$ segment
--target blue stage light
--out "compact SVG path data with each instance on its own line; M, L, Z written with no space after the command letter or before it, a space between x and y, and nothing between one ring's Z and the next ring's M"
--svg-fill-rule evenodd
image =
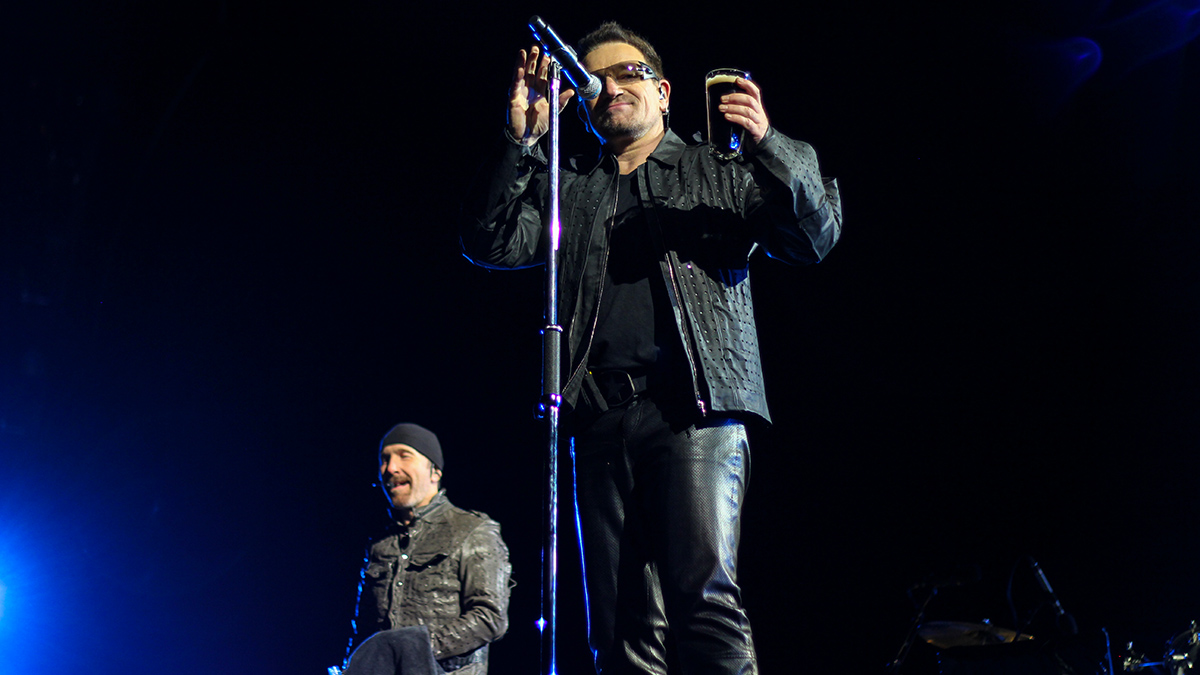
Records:
M7 479L15 473L10 471L0 483L0 673L57 673L48 665L53 659L53 650L47 648L46 640L63 622L60 613L64 604L58 590L61 585L54 577L53 554L56 528L52 517L46 516L52 509L47 495L39 493L25 475L26 481Z
M1020 69L1021 89L1035 116L1043 119L1055 116L1071 99L1079 88L1097 72L1103 58L1100 45L1087 37L1073 37L1068 39L1028 41L1017 46L1014 54Z
M1200 34L1200 0L1161 0L1147 3L1139 9L1096 28L1094 37L1104 46L1117 73L1124 75L1163 56L1182 50Z
M20 538L10 525L0 529L0 672L19 672L30 664L28 650L29 641L35 634L28 628L37 617L32 617L30 603L24 602L29 588L29 571L19 551Z

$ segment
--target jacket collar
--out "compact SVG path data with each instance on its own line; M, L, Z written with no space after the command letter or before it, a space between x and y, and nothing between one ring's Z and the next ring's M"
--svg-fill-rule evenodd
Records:
M676 134L672 130L668 128L663 138L659 144L649 157L649 159L654 160L663 165L673 167L678 166L680 162L684 151L687 146L683 140Z
M445 510L449 505L445 489L440 489L432 499L429 504L414 510L412 520L407 527L411 528L420 522L428 520ZM402 524L398 522L396 524L402 528L406 527Z
M664 136L658 145L648 158L666 167L678 167L687 144L672 130L667 128ZM603 167L614 171L617 164L614 156L601 145L602 152L600 156L604 161L598 161L591 170ZM574 169L578 170L578 163L573 160Z

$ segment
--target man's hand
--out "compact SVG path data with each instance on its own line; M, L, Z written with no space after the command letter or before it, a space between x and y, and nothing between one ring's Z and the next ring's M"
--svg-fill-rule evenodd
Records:
M769 121L763 107L761 90L754 82L738 77L735 83L747 93L729 94L722 96L719 108L725 115L726 119L745 128L755 143L760 142L766 135L770 126Z
M508 131L513 139L525 145L533 145L548 130L551 111L546 96L549 88L548 73L551 58L542 54L539 61L540 48L536 44L527 51L523 49L519 51L512 84L509 94ZM563 109L575 91L568 88L560 92L558 110Z

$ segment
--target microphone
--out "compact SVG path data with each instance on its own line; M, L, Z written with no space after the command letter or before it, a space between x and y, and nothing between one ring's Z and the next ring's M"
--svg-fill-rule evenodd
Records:
M539 41L548 54L554 58L562 68L564 73L574 86L579 97L584 100L590 100L596 98L603 88L603 83L594 75L586 71L581 64L575 51L564 43L550 27L539 16L535 15L530 18L528 24L535 39Z
M1078 634L1078 627L1076 621L1072 615L1066 612L1056 594L1051 587L1045 574L1036 560L1029 558L1030 563L1038 583L1042 590L1051 597L1055 611L1057 615L1057 622L1060 629L1065 633L1072 636Z

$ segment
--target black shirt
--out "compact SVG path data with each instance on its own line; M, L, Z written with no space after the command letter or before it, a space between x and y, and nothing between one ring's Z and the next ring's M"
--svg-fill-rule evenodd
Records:
M604 286L600 301L596 331L588 361L590 370L623 370L635 373L643 373L666 367L671 359L677 332L659 267L659 249L636 195L635 173L619 176L617 201L610 239L610 246Z

